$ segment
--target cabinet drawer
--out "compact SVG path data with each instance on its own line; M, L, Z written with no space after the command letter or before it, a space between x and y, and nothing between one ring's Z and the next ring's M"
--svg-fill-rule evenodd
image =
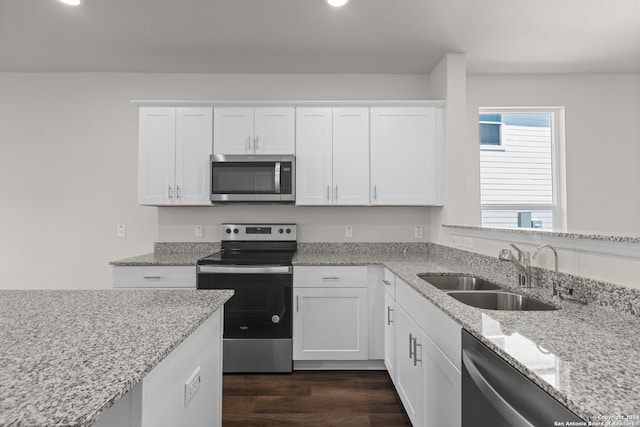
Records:
M422 328L435 344L449 359L459 371L461 367L461 326L399 278L396 279L396 302L404 308L416 322L420 328Z
M367 266L294 266L294 287L367 287Z
M113 270L114 288L196 288L196 266L114 266Z
M393 273L389 270L385 268L384 271L384 275L383 282L385 290L391 297L395 299L396 277L394 273Z

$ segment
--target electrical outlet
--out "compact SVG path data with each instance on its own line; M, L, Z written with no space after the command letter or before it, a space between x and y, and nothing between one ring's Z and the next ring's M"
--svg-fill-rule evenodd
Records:
M201 384L200 367L198 367L191 377L185 382L184 404L185 408L189 402L198 391Z
M203 226L201 225L197 225L199 226L195 226L195 237L202 238L203 236Z
M352 238L353 236L353 227L351 226L346 226L345 231L345 236L348 238Z
M462 237L460 236L453 236L453 245L459 247L463 246L462 245Z
M120 238L125 238L126 236L126 225L117 225L117 237Z
M421 226L416 226L414 230L414 238L417 239L422 239L423 237L423 227Z
M473 239L468 237L464 237L462 242L464 247L470 249L472 249L474 245L473 244Z

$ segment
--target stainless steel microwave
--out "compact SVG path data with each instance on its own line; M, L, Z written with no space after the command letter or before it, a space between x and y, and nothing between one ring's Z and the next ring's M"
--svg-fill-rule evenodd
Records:
M211 191L210 197L212 202L239 202L250 203L254 202L281 203L295 203L295 157L291 155L211 155L210 177Z

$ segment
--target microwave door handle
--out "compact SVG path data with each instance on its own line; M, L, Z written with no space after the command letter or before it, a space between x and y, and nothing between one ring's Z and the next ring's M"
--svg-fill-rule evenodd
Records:
M274 180L275 186L275 192L276 194L280 194L281 188L281 163L276 161L275 166Z

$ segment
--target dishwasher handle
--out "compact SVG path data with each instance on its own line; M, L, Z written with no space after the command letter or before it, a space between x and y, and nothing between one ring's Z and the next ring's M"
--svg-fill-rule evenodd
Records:
M462 359L463 365L466 369L474 383L482 393L502 416L512 425L516 425L524 427L536 427L514 408L489 382L482 374L474 362L473 353L466 349L462 351Z

